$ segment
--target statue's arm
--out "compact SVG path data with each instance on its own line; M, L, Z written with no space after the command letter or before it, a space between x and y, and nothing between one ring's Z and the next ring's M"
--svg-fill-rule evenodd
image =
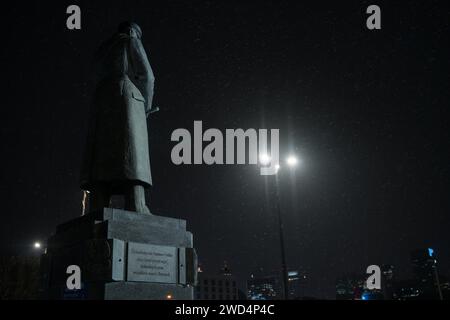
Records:
M152 108L152 103L154 91L154 84L155 78L148 59L144 48L140 39L133 37L130 40L130 45L129 49L130 57L130 62L132 70L133 82L138 88L145 99L145 104L146 114L148 115Z

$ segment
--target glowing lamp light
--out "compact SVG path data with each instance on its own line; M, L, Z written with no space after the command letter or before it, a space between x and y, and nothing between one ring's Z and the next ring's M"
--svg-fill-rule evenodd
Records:
M259 160L262 166L263 165L269 165L271 161L271 157L268 154L264 153L259 156Z
M297 165L298 163L298 159L294 156L289 156L286 160L286 161L288 165L288 166L293 167Z
M41 243L37 242L34 243L34 248L36 249L40 249L41 247Z
M171 294L167 294L166 299L168 300L172 300L173 296Z

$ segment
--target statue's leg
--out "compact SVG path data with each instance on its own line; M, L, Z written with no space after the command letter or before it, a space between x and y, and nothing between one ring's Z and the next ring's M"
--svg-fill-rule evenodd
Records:
M143 186L141 185L133 185L131 186L130 186L128 191L126 195L125 196L125 208L126 210L135 211L141 213L150 214L150 212L147 206L146 207L145 194L145 190Z
M109 191L106 187L102 186L100 186L93 189L90 194L90 211L92 212L101 210L106 207L109 207L110 203L111 195Z

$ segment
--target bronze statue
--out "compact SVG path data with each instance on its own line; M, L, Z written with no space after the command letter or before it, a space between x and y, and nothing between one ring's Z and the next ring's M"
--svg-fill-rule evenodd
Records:
M154 76L141 40L142 33L140 27L134 23L125 22L120 24L118 31L112 38L103 43L96 54L95 65L95 89L89 122L89 129L81 176L81 188L90 192L90 199L91 211L95 211L109 206L111 196L116 194L125 195L125 210L151 214L145 202L145 189L152 185L150 166L147 125L146 117L157 109L152 107L154 87Z

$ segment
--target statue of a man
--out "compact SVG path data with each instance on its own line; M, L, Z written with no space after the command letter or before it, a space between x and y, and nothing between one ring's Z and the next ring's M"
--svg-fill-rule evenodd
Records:
M95 61L96 72L95 89L89 122L89 129L83 166L81 174L81 188L90 192L90 201L91 211L95 211L109 206L111 196L117 194L125 196L125 209L142 213L150 213L145 201L145 189L152 185L150 166L147 125L146 117L154 111L152 104L154 85L154 76L141 41L142 31L136 23L125 22L120 24L118 31L112 38L102 44L97 53Z

